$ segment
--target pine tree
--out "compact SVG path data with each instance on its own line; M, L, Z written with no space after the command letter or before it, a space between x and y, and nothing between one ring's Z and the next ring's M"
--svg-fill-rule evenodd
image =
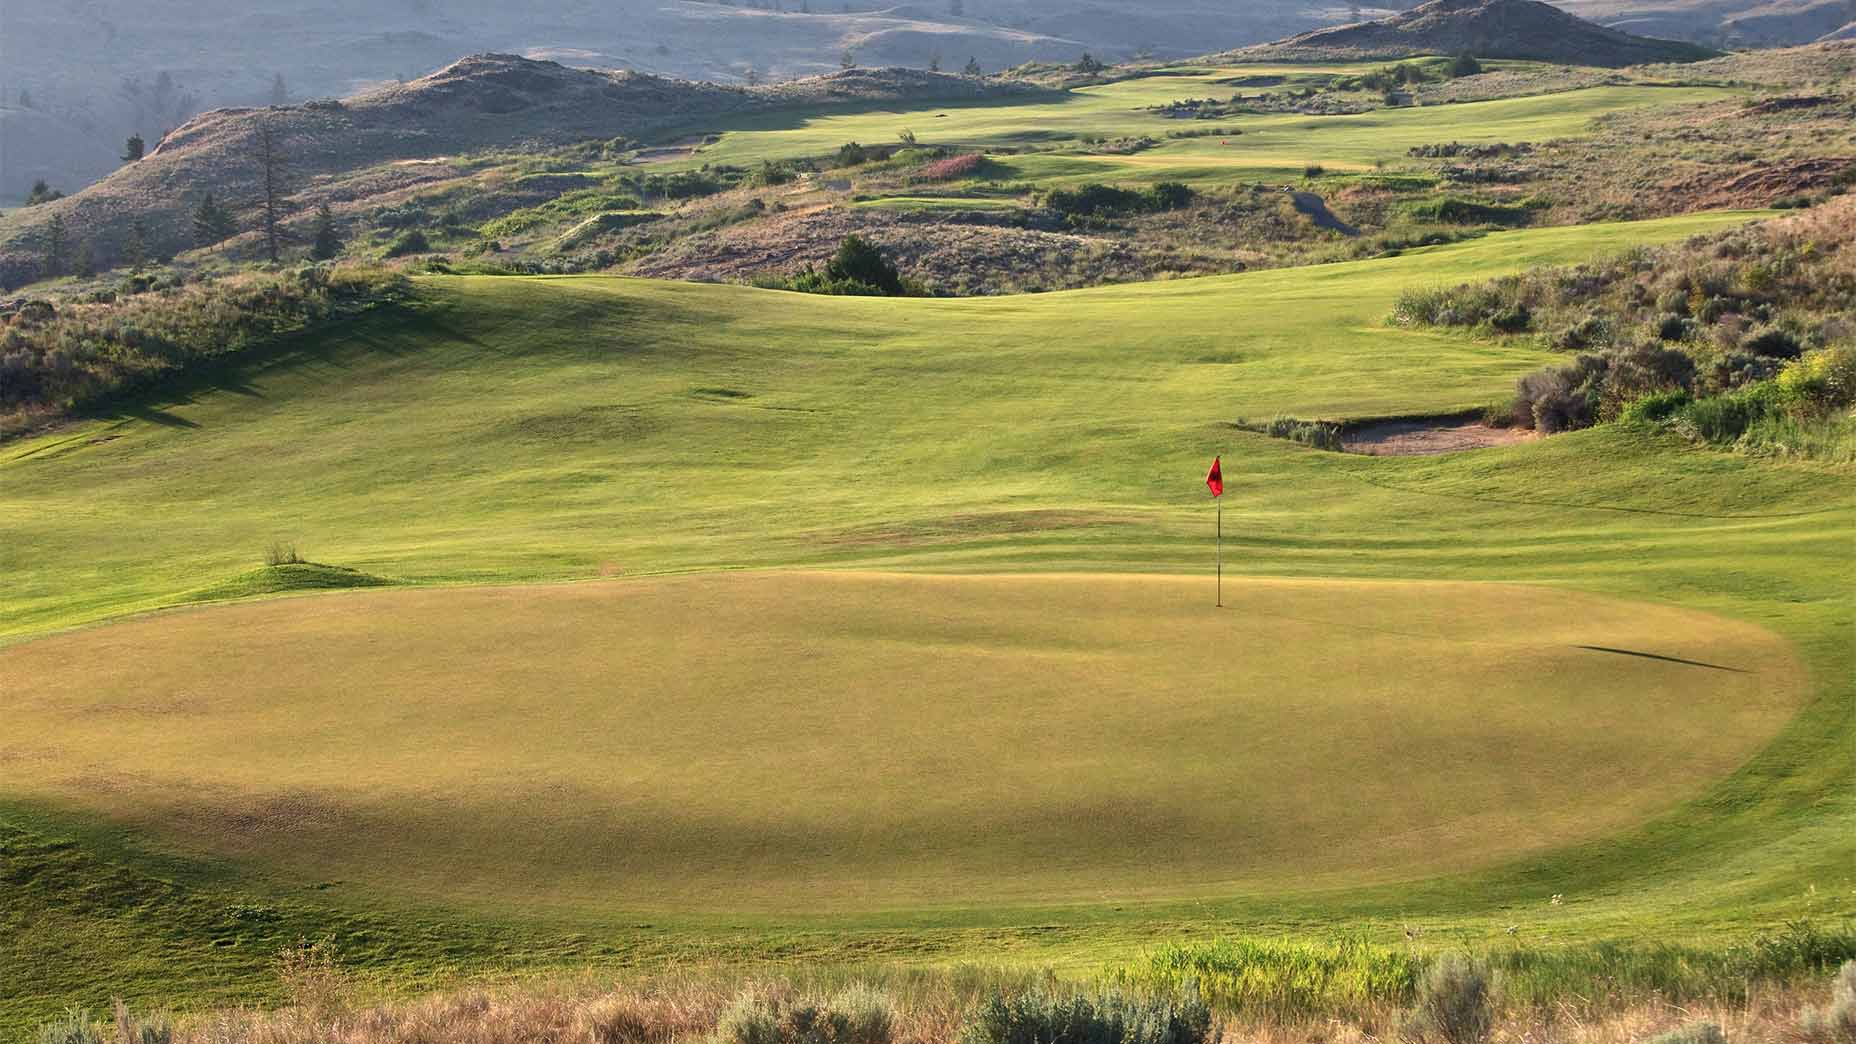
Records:
M67 228L62 214L53 216L47 226L44 264L46 275L53 277L64 274L68 262L69 244Z
M212 193L207 192L192 214L192 233L196 247L208 247L223 241L231 236L234 230L234 223L228 210L217 203Z
M274 76L270 92L270 104L274 106L284 106L288 104L289 96L287 87L284 78L280 72Z
M60 191L52 188L44 179L37 179L32 186L26 200L26 206L34 206L63 198L64 194Z
M331 260L340 254L342 244L330 205L325 201L317 209L313 244L311 250L311 257L319 261Z
M854 52L848 48L842 52L840 63L842 69L849 70L856 68L857 64Z
M984 75L980 66L975 57L970 57L963 71L964 75L971 77L979 77Z
M931 55L928 68L933 72L940 72L942 65L942 55L937 51Z
M148 257L147 228L144 221L139 218L132 222L124 249L124 258L129 264L132 272L140 273L146 265Z
M145 142L142 136L138 133L132 135L126 140L124 152L121 157L122 161L126 163L139 161L144 157L145 149Z
M267 255L273 263L280 259L284 197L286 193L287 166L280 140L273 123L267 119L259 124L257 140L259 171L263 195L261 216Z

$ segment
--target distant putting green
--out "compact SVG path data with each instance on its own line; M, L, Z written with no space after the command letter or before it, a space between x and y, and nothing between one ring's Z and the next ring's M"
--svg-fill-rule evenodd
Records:
M1087 138L1151 136L1163 140L1176 131L1227 127L1236 133L1172 140L1133 155L1082 155L1057 151L1012 157L1008 176L1042 181L1181 179L1198 183L1240 177L1265 179L1299 177L1308 163L1337 170L1358 170L1403 157L1412 146L1441 142L1489 143L1551 140L1582 135L1598 117L1644 107L1688 104L1728 96L1728 89L1711 87L1604 86L1544 95L1468 103L1390 109L1349 116L1261 115L1182 122L1151 110L1173 100L1231 94L1228 70L1194 76L1155 76L1074 90L1045 98L794 117L786 114L744 120L679 165L742 164L835 153L844 142L884 143L909 130L924 144L982 148L1058 147Z
M1538 588L1477 584L1249 580L1230 584L1222 611L1206 579L762 573L535 587L345 594L168 613L0 649L10 706L0 791L102 814L195 853L233 857L300 883L336 879L452 905L659 911L804 910L1178 897L1326 883L1370 883L1475 866L1620 830L1699 791L1769 741L1804 699L1803 675L1783 641L1758 628L1705 614Z

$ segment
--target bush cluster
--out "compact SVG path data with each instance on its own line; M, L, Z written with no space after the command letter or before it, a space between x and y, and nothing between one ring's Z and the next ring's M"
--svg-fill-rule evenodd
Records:
M1061 214L1067 219L1100 219L1181 209L1190 203L1194 195L1193 190L1180 182L1162 182L1144 190L1135 190L1098 183L1087 183L1072 189L1056 188L1045 193L1042 203L1045 207Z
M979 153L969 153L947 157L931 162L917 170L912 179L919 182L943 182L972 177L978 174L985 164L985 156Z
M1748 449L1798 447L1815 443L1844 454L1850 444L1848 409L1856 397L1856 326L1847 309L1856 292L1856 229L1836 220L1788 219L1658 249L1639 249L1581 266L1536 268L1515 276L1452 287L1412 288L1400 295L1393 313L1396 322L1469 328L1490 336L1530 335L1546 348L1578 354L1575 358L1521 378L1514 403L1515 423L1552 433L1616 419L1666 424L1699 441Z
M0 316L0 437L191 370L206 362L257 347L335 316L401 296L409 287L403 277L379 268L308 266L288 273L256 273L121 296L103 293L94 300L53 306L42 302Z
M1131 997L1112 992L1097 998L1035 991L1012 997L995 994L977 1012L960 1037L961 1044L1204 1044L1213 1034L1211 1010L1192 990L1181 999Z
M920 293L920 289L910 285L904 280L895 264L887 259L877 247L856 234L845 239L822 271L811 264L792 277L756 280L756 285L770 289L783 289L809 293L857 296L897 296Z
M868 986L853 985L827 998L784 998L753 990L742 993L721 1013L713 1038L714 1044L889 1044L894 1037L895 1013L893 1004L886 994Z

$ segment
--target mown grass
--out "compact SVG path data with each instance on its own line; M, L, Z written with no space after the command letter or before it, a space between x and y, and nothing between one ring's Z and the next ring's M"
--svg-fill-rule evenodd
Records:
M1234 430L1237 416L1359 417L1453 412L1486 403L1546 353L1383 325L1399 289L1559 262L1743 220L1732 215L1507 234L1381 261L1017 299L870 301L608 279L424 279L416 308L366 318L112 419L0 447L1 631L11 642L174 602L210 583L245 573L274 538L368 574L429 584L522 581L786 565L965 572L1205 572L1212 519L1199 482L1211 453L1225 453L1228 575L1530 583L1723 615L1782 636L1810 672L1809 701L1771 742L1695 797L1608 835L1418 879L1182 898L1091 897L1063 903L942 901L818 917L755 913L588 918L436 906L350 880L265 874L239 858L176 851L140 832L57 807L10 803L0 867L0 913L15 954L0 1007L20 1027L77 1000L100 1010L113 990L163 1005L273 999L268 961L290 938L332 932L365 977L411 987L474 971L667 960L994 961L1090 970L1181 934L1318 936L1346 923L1394 945L1408 925L1433 946L1547 945L1651 934L1676 946L1720 947L1796 917L1847 918L1856 889L1851 764L1850 529L1856 510L1844 470L1707 452L1672 437L1608 427L1477 454L1425 459L1344 457Z
M1203 582L1173 577L963 576L773 571L540 587L399 591L166 613L0 649L0 672L14 679L12 763L0 766L0 792L102 815L184 850L231 858L282 882L345 881L347 888L444 906L612 917L735 912L838 914L938 905L953 894L965 905L1211 897L1394 881L1489 865L1624 829L1707 787L1775 736L1803 700L1804 676L1775 636L1713 616L1506 585L1231 580L1218 613ZM1016 519L1025 525L1092 525L1094 518Z
M1296 181L1309 163L1337 171L1371 170L1376 162L1400 158L1413 146L1443 142L1486 143L1547 140L1580 135L1596 117L1643 107L1681 105L1728 96L1724 89L1708 87L1603 86L1545 96L1387 110L1348 116L1263 115L1223 117L1218 123L1242 131L1238 136L1176 139L1129 156L1073 154L1062 151L1084 139L1149 136L1159 137L1192 123L1168 119L1146 108L1180 98L1230 94L1217 73L1194 77L1148 77L1074 90L1052 99L830 115L765 117L738 123L691 158L666 167L694 167L705 163L755 166L764 161L831 155L846 142L882 143L912 129L925 145L1056 150L1009 158L1002 170L1047 185L1107 180L1140 181L1178 180L1202 185L1235 178Z

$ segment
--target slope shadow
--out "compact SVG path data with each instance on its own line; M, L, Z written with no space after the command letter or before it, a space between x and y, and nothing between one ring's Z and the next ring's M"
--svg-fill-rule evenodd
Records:
M1751 673L1744 669L1646 652L1593 645L1580 645L1576 648L1591 651L1649 659L1678 664L1736 673Z

